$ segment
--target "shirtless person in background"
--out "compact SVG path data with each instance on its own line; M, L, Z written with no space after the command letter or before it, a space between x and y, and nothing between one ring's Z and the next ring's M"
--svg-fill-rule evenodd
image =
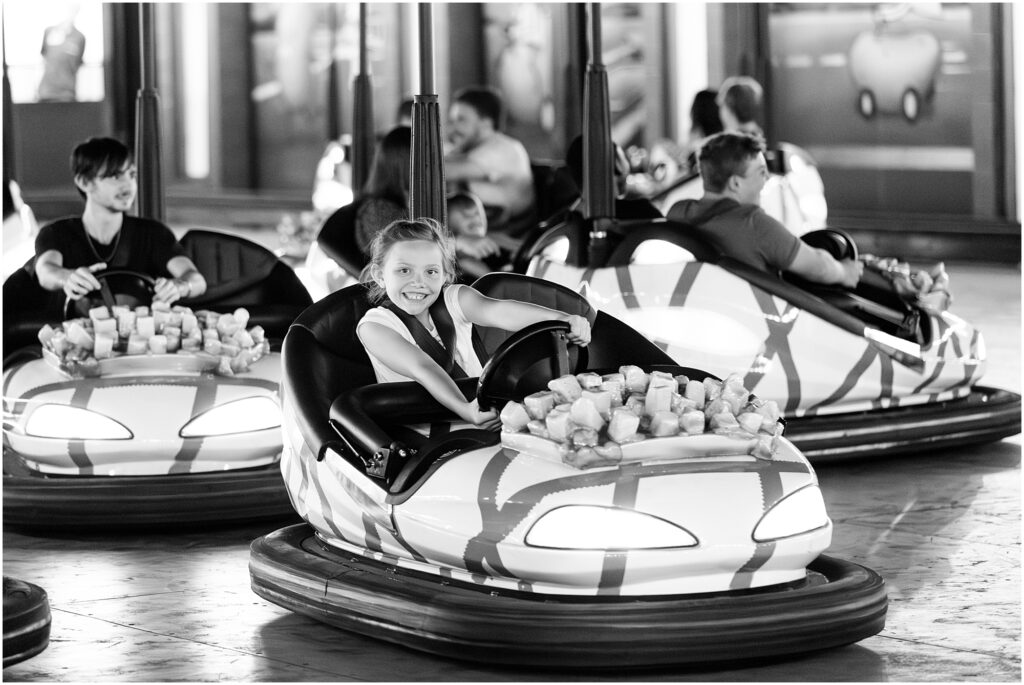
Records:
M529 154L522 143L500 131L503 109L501 97L494 90L473 86L457 92L449 111L449 138L452 146L445 156L445 179L454 186L468 190L480 198L488 212L488 222L492 233L503 233L515 239L531 227L528 220L535 211L535 199Z

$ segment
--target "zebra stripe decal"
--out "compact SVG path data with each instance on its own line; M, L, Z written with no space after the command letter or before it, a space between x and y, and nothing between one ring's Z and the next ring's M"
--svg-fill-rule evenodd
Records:
M788 395L784 412L788 414L796 410L801 401L801 386L799 373L790 346L789 336L798 318L799 310L787 303L783 313L779 314L772 295L752 286L751 291L761 310L768 328L768 336L763 343L761 355L749 367L744 379L744 387L753 392L763 377L768 364L774 357L778 357L786 375L788 390Z
M600 269L572 267L542 258L533 262L535 274L573 288L585 284L591 300L614 316L650 308L694 309L695 315L722 316L715 299L730 303L727 309L740 313L736 321L755 337L764 330L763 348L749 360L716 350L706 341L692 347L677 334L675 343L665 330L657 330L657 319L628 317L643 324L642 333L682 365L702 367L720 376L736 372L743 373L746 387L768 399L776 399L787 416L836 414L925 404L964 396L984 371L984 360L977 356L982 343L980 333L951 314L923 311L922 325L932 327L931 342L920 350L926 364L926 378L901 366L855 334L839 330L720 267L696 261L665 265L637 265ZM836 350L816 345L819 339L831 342ZM670 292L654 284L675 282ZM850 364L849 369L836 368L837 364Z
M513 577L502 561L498 544L525 521L536 506L547 496L563 491L607 485L614 485L614 505L626 508L634 508L640 480L665 475L698 474L757 473L761 481L762 509L766 512L783 494L781 473L810 473L806 463L774 460L739 461L643 463L628 465L615 470L576 473L529 486L511 495L502 506L498 505L498 485L504 472L519 452L501 447L490 459L480 480L478 498L483 525L479 533L468 541L463 559L466 570L477 574ZM609 551L605 555L599 586L599 595L618 595L624 580L628 551ZM774 543L760 544L752 558L737 570L732 587L750 587L754 573L770 559L774 550Z

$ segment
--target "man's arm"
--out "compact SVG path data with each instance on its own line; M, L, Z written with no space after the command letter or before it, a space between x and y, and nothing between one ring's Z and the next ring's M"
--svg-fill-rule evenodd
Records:
M106 263L100 262L92 265L69 269L63 267L63 255L57 249L48 249L37 257L34 266L37 279L41 287L49 291L63 290L69 298L77 300L89 292L100 289L100 284L98 280L93 274L106 268Z
M801 241L800 246L795 257L790 265L786 270L813 282L825 284L838 284L850 288L856 287L863 271L863 263L858 260L837 260L825 250L812 247Z
M488 181L492 183L495 179L495 175L484 168L475 161L463 154L453 154L444 159L446 180L455 182Z

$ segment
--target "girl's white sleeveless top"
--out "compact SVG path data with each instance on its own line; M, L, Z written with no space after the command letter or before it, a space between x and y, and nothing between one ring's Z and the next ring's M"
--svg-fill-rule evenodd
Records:
M482 370L482 366L475 353L472 342L472 325L466 317L459 303L458 295L463 285L454 284L447 287L444 292L444 301L452 318L456 334L454 359L470 378L479 376ZM378 306L368 311L357 324L357 329L365 322L377 323L392 329L415 346L416 344L410 331L395 313L384 307ZM393 370L367 350L378 382L396 382L413 380ZM439 338L436 328L431 320L431 332L435 338Z

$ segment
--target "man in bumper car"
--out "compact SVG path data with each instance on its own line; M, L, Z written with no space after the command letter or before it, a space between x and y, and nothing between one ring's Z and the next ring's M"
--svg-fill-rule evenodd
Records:
M112 138L96 137L79 144L72 153L71 168L75 185L86 202L82 217L67 217L44 226L36 237L35 273L41 287L49 291L63 291L69 299L76 300L102 287L94 273L109 269L123 269L155 276L154 300L167 303L200 295L206 290L206 281L168 227L158 221L125 215L133 205L137 191L137 173L132 154L124 144Z
M836 259L825 250L808 245L760 208L757 200L769 176L762 138L746 133L724 132L710 137L701 147L698 158L704 194L699 200L682 200L671 207L666 217L689 224L724 254L770 273L790 272L814 283L841 285L850 288L855 288L863 273L863 263L855 259Z

